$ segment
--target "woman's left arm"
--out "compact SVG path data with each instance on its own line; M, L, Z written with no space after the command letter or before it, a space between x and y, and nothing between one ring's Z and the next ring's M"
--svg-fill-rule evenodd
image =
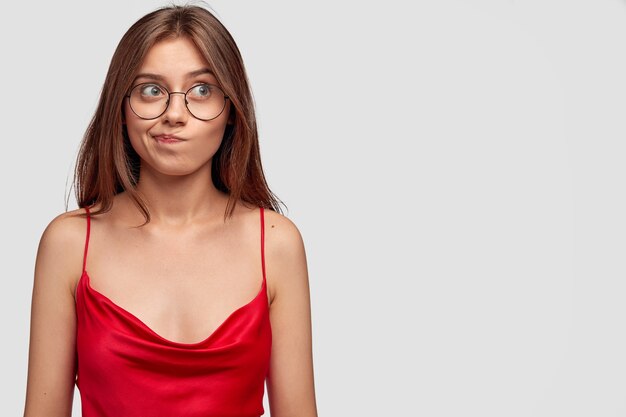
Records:
M312 344L311 306L306 257L302 236L293 222L286 217L274 212L268 213L266 227L266 276L271 277L274 292L270 308L270 318L272 329L272 344L269 374L267 380L268 398L272 417L317 417L317 412L314 383Z

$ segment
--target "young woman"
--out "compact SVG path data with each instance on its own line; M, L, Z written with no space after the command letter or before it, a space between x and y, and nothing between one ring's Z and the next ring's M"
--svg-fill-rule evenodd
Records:
M31 325L25 417L70 417L75 384L80 390L83 417L228 417L248 417L264 415L262 400L266 381L271 417L317 416L313 376L310 298L304 245L297 227L279 211L278 201L266 184L261 165L253 101L240 53L230 34L212 14L198 6L171 6L149 13L136 22L122 38L112 58L98 106L82 143L74 178L79 209L55 217L42 234L37 255L32 298Z

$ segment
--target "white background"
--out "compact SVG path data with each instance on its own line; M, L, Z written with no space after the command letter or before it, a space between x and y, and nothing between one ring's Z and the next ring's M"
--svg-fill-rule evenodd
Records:
M626 3L618 0L490 0L257 2L216 0L209 3L233 35L244 57L257 104L263 165L271 188L286 203L305 240L309 265L313 320L315 381L319 416L626 416L626 261L625 135L626 93ZM3 190L0 220L2 360L2 415L22 415L26 385L30 305L36 249L42 232L53 217L77 206L70 186L79 143L95 107L112 53L124 32L138 18L166 2L106 1L11 2L2 7L1 126L0 176ZM77 389L74 415L80 415Z

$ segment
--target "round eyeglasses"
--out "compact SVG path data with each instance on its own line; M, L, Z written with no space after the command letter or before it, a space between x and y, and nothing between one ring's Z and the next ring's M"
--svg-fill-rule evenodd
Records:
M129 99L130 108L139 118L147 120L158 118L165 113L169 105L172 94L183 94L186 107L190 114L197 119L204 121L208 121L216 118L225 110L226 99L229 99L220 88L212 84L204 83L195 85L185 92L170 92L164 87L155 83L144 83L136 85L132 88L129 94L125 96Z

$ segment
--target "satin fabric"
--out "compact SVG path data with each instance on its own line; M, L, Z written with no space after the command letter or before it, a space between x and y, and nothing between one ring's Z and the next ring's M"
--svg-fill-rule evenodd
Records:
M170 341L157 334L138 318L91 287L88 273L85 269L89 239L90 217L87 207L87 232L82 275L76 288L76 305L77 323L76 344L77 386L80 392L83 417L257 417L264 414L263 401L265 380L268 374L272 339L265 274L263 208L260 207L263 282L261 289L253 300L237 309L210 335L201 342L190 344Z

